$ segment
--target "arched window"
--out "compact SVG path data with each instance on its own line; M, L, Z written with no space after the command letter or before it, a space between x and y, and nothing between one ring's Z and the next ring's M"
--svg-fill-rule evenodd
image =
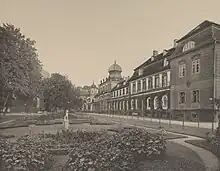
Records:
M158 97L156 95L154 98L154 109L158 109L159 105L158 107Z
M150 101L150 97L148 97L147 100L147 109L150 110L151 108Z
M164 95L162 98L162 108L164 109L168 109L168 99L167 95Z

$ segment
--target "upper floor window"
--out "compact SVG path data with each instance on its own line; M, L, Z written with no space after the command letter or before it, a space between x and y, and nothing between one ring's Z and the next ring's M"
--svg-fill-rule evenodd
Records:
M186 74L186 67L185 63L183 63L179 65L179 77L184 77Z
M169 63L166 57L164 60L163 67L164 65L164 67L168 65Z
M157 76L159 75L155 76L155 88L158 88L159 86L159 76Z
M125 95L125 89L123 89L123 94L121 95Z
M152 77L149 77L148 80L148 88L150 89L154 88L153 87Z
M194 59L192 62L192 74L195 74L200 72L200 59Z
M137 83L133 82L132 87L132 92L135 93L136 91L136 84Z
M130 93L129 92L128 90L129 90L127 86L126 89L126 94Z
M200 90L196 90L192 91L192 102L194 103L199 102L200 95L198 94L200 94L199 91Z
M167 82L167 74L163 74L162 77L162 87L166 87L168 85Z
M146 79L143 79L142 82L142 87L145 92L146 89Z
M137 90L138 92L141 91L141 80L138 80L137 86Z
M140 76L143 75L143 69L141 67L138 71L138 75Z
M182 104L186 102L186 96L185 92L180 92L179 95L179 103Z
M186 43L183 47L182 51L184 52L189 50L195 47L195 42L191 41L190 41Z

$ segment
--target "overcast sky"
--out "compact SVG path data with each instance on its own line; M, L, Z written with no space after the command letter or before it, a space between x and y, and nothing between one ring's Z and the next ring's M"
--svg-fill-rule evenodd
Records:
M160 52L173 46L173 40L181 37L204 20L209 20L220 23L220 0L186 0L182 1L178 0L0 0L0 22L7 22L13 24L17 27L21 28L23 33L37 42L37 47L40 59L44 65L44 69L51 73L56 72L63 74L67 74L74 84L79 85L91 85L94 79L95 83L100 83L100 79L105 78L108 74L107 70L112 63L116 60L123 70L122 75L127 76L132 75L133 69L150 57L154 49Z

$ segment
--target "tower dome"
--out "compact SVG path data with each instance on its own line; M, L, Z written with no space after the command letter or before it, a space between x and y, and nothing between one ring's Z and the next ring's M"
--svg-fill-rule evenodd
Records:
M113 64L109 67L108 72L116 72L114 71L122 72L122 70L121 66L116 63L116 62L115 60L114 64Z
M91 88L97 88L93 80L93 85L92 83Z

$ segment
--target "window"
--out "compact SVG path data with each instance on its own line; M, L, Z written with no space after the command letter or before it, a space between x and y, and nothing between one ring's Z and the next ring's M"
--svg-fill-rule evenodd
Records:
M144 92L146 89L146 79L143 79L142 82L142 86Z
M121 95L125 95L125 89L123 89L123 94Z
M153 86L152 81L152 77L149 77L148 80L148 88L151 89L152 89Z
M126 87L126 94L128 94L128 87Z
M192 61L192 74L195 74L200 72L200 59L196 59Z
M182 51L184 52L189 50L195 47L195 42L191 41L187 42L183 47L183 50Z
M158 97L156 95L154 98L154 109L158 109L159 105L158 104Z
M134 109L134 99L131 99L131 109Z
M168 65L169 63L166 57L164 60L164 67Z
M164 109L168 109L168 99L167 95L164 95L162 98L162 108Z
M138 72L139 76L143 75L143 69L142 68L138 70Z
M135 108L138 109L139 105L139 101L140 100L136 99L135 104Z
M185 92L180 92L179 95L179 103L182 104L186 102Z
M123 103L123 110L125 110L125 101L121 102Z
M137 83L133 82L132 87L132 92L135 93L136 91L136 84Z
M116 96L118 96L118 91L116 91Z
M168 85L167 82L167 74L163 74L162 77L162 87L166 87Z
M179 67L179 77L184 77L186 75L186 71L185 62L184 64L180 64Z
M199 90L195 90L193 91L192 92L192 102L194 103L199 102L199 97L200 99L199 94Z
M141 80L138 80L137 90L138 92L141 91Z
M150 97L148 97L147 100L147 109L150 110L151 106L150 101Z
M155 76L155 88L159 88L159 76Z

